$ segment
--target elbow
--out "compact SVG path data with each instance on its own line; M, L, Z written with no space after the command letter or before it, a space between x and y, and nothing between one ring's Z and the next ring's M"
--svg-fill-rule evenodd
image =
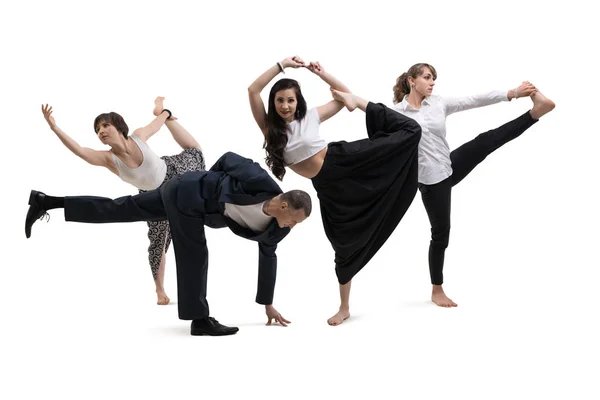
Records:
M414 120L411 127L413 131L416 136L421 136L422 130L422 129L419 123L415 121Z
M420 141L422 133L422 129L420 125L416 121L412 120L408 126L408 130L410 131L412 139L417 143Z

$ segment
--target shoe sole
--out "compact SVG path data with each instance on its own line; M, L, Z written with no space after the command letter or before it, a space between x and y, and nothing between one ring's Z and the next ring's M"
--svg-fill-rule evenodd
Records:
M201 331L201 332L192 330L191 333L192 336L223 336L232 335L236 333L237 333L237 331L233 332L219 333L209 333Z

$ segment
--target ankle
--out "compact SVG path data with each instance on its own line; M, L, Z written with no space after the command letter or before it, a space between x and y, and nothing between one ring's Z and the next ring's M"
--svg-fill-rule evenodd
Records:
M432 294L435 294L444 293L444 291L442 285L432 285Z
M57 197L49 196L45 195L43 199L43 203L42 205L45 210L55 209L56 208L64 208L65 197Z

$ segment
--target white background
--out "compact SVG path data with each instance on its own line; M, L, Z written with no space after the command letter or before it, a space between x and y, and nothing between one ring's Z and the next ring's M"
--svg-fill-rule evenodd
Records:
M279 398L292 399L325 398L487 399L598 398L598 266L597 154L599 148L596 51L597 20L584 1L544 4L526 1L478 2L340 2L286 1L210 2L148 1L144 2L7 2L0 13L2 145L2 255L0 396L4 399L59 398L66 399ZM452 233L445 269L445 290L460 306L445 310L431 304L427 254L430 227L419 194L393 236L352 283L352 318L340 327L329 327L325 320L335 312L339 302L332 250L324 234L318 209L280 245L275 307L293 323L287 328L265 326L264 308L254 303L257 269L257 246L224 230L207 230L210 249L209 296L212 314L223 323L241 327L238 335L222 338L189 336L189 322L177 320L174 256L170 251L165 284L173 304L158 307L146 255L146 224L92 225L65 223L61 211L52 211L50 223L37 222L28 241L22 232L31 188L56 196L84 194L116 197L136 191L103 168L92 167L71 154L46 126L39 104L51 103L58 125L84 146L103 148L93 133L92 121L100 112L121 112L132 130L150 122L154 97L167 96L165 104L201 142L209 167L224 151L234 151L264 163L261 134L250 113L246 90L255 78L277 61L296 54L308 61L317 60L359 96L390 105L394 80L416 62L429 62L438 69L437 95L465 95L497 89L508 90L529 79L558 106L522 136L487 159L453 191ZM448 121L448 139L453 148L526 112L532 105L528 98L452 115ZM364 113L343 111L320 127L326 141L365 138ZM288 70L286 75L299 80L310 108L329 101L329 87L306 70ZM165 127L149 143L159 155L180 152ZM318 204L311 183L289 171L281 187L306 189Z

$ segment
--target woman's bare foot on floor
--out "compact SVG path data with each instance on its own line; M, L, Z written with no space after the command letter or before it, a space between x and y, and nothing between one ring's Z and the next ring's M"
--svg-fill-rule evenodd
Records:
M157 304L160 305L168 305L170 301L169 297L168 297L164 291L162 292L157 292Z
M332 317L327 320L328 324L332 326L336 326L341 324L347 319L350 317L349 309L341 308L340 308L338 312Z
M441 307L457 307L456 303L446 296L441 285L434 285L432 292L432 302Z

